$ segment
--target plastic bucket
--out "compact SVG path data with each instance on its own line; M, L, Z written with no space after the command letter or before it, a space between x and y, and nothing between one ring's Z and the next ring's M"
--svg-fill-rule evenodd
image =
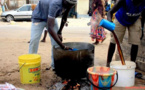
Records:
M20 79L22 84L28 84L39 83L40 81L40 74L41 66L40 68L41 59L40 55L36 54L26 54L18 57L19 61L18 61L20 69Z
M87 75L88 80L91 84L91 90L111 90L114 85L116 84L117 80L117 78L114 84L115 73L118 77L117 71L114 69L106 67L100 67L94 66L96 67L91 67L87 69L88 74Z
M115 28L115 24L105 19L103 19L101 20L99 25L109 30L109 31L113 31Z
M135 72L136 64L134 62L130 61L125 61L126 65L122 65L121 61L112 61L110 65L110 67L116 69L118 73L118 78L119 76L118 81L115 86L120 87L127 87L134 86L135 78Z

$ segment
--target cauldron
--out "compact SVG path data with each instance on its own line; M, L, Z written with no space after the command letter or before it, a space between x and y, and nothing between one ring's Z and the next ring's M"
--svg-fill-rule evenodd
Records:
M64 79L80 79L86 77L87 68L94 65L94 45L88 43L80 42L70 42L68 43L64 43L64 45L69 46L69 47L78 49L77 51L65 50L62 49L58 46L54 46L53 49L54 61L55 71L57 75Z

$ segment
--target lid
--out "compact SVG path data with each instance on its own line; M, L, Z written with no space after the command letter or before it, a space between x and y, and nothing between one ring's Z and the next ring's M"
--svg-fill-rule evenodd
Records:
M129 61L125 61L125 64L127 65L122 65L121 61L112 61L110 65L111 68L120 69L134 69L136 66L135 62Z
M95 67L91 67L87 69L87 71L89 74L93 74L103 76L109 76L115 74L116 74L116 70L108 67L94 66Z
M19 58L19 62L24 63L31 63L41 61L41 56L37 54L24 54L26 55L22 55L17 58Z

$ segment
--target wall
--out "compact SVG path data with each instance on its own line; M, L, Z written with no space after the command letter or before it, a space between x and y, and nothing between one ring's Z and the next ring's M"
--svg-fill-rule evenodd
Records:
M9 10L14 9L15 9L22 6L22 5L26 4L26 0L7 0L7 3ZM29 0L30 5L31 4L38 3L39 0Z
M22 6L22 5L26 4L26 0L7 0L7 5L9 10L15 9Z
M89 8L89 0L78 0L77 6L77 10L76 10L78 14L83 15L87 15Z

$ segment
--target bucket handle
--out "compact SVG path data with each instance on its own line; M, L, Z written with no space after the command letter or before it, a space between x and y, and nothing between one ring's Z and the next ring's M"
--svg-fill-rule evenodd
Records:
M19 72L20 70L26 63L26 62L19 68Z
M118 80L118 72L116 70L116 75L117 77L115 82L114 85L113 85L109 87L102 87L96 86L93 82L92 83L88 77L88 72L87 75L87 79L93 86L102 90L110 89L110 88L114 87Z

